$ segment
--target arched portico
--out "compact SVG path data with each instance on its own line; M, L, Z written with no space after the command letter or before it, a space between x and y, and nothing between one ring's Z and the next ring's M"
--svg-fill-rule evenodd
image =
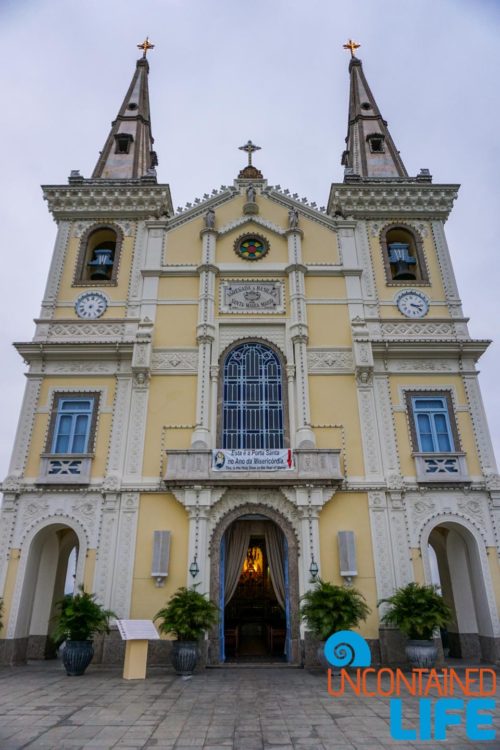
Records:
M281 529L286 543L287 553L286 557L287 597L287 602L289 622L289 649L288 660L293 663L298 663L300 651L299 618L299 586L298 563L299 547L296 533L291 523L281 513L265 504L248 502L229 511L219 520L214 529L209 542L210 568L210 595L212 600L219 603L223 584L221 562L221 543L226 532L233 523L241 519L260 519L272 521ZM216 663L220 661L221 646L219 629L216 625L210 633L209 654L209 663Z
M87 542L85 534L79 524L69 525L68 519L53 517L48 520L32 527L24 537L21 549L21 563L18 570L8 627L8 637L16 640L17 659L30 658L44 658L51 655L49 636L53 628L52 619L55 613L54 605L65 594L65 585L68 573L68 562L72 551L76 548L76 571L74 579L75 586L83 579Z
M421 535L421 549L424 566L426 581L430 583L435 581L431 567L431 556L429 552L429 545L433 549L437 563L439 582L444 597L453 610L454 618L448 629L450 656L468 659L482 659L496 662L498 649L499 625L487 555L486 544L479 528L468 519L451 515L434 518L423 529Z

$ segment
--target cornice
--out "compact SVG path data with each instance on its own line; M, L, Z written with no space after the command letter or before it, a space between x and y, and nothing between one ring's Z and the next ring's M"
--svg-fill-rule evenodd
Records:
M492 341L479 339L433 339L429 338L415 339L401 339L371 339L371 344L374 356L382 356L386 358L405 356L420 356L425 355L426 358L432 358L441 359L447 355L466 355L471 357L476 361L482 356Z
M78 341L74 341L54 343L32 342L17 342L13 345L27 364L41 360L47 361L90 360L97 360L107 359L115 361L119 359L131 359L133 351L134 340L118 342L89 343Z
M86 218L113 217L139 218L146 217L169 217L173 215L173 210L169 184L154 184L139 180L111 180L93 179L67 185L48 185L42 186L44 200L46 200L50 211L56 220L66 220Z
M378 181L368 180L350 184L340 183L332 183L328 204L328 213L333 215L337 212L349 217L360 218L403 217L447 220L458 193L459 185L455 184L432 185L410 180Z

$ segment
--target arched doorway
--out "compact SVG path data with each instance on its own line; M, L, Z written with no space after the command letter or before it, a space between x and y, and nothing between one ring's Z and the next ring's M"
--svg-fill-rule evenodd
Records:
M445 654L453 658L476 660L491 660L494 635L494 630L486 588L489 572L483 564L478 541L470 530L460 523L453 521L444 521L432 527L428 536L428 543L427 557L430 581L440 587L442 595L452 609L454 617L442 635Z
M211 563L211 598L219 604L221 612L219 624L210 633L209 660L213 664L223 661L279 660L299 663L299 626L297 537L289 522L278 512L265 506L249 503L225 515L212 534L210 549Z
M63 523L54 523L43 528L34 535L28 548L15 631L16 638L25 640L25 651L27 659L40 659L49 658L55 655L54 645L50 638L53 627L52 619L55 613L55 605L65 594L73 590L79 559L80 540L73 529Z

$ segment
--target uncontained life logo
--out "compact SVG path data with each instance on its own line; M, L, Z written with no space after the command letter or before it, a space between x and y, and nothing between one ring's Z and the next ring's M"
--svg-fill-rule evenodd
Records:
M382 667L378 669L371 667L371 653L367 641L356 632L345 630L333 634L325 643L324 654L327 661L336 670L328 669L328 694L334 698L351 694L358 697L377 697L390 698L390 732L393 739L399 741L446 741L449 726L464 725L467 739L477 741L490 741L495 739L496 733L492 726L496 689L496 671L489 668L468 668L458 671L452 668L435 669L417 668L408 673L402 670ZM418 697L418 718L416 727L405 722L403 697Z

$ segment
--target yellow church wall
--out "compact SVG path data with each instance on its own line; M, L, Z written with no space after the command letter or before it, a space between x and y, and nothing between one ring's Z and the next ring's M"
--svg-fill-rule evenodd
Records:
M140 500L133 577L130 618L151 619L166 602L178 587L186 585L188 538L189 522L185 509L169 494L142 494ZM170 530L171 537L169 574L163 587L156 587L155 581L151 576L153 534L154 530Z
M364 475L364 470L361 444L361 431L359 422L356 389L353 377L348 375L310 375L309 382L311 420L317 440L317 448L342 447L342 433L344 434L345 446L342 457L343 463L347 462L349 474L356 476ZM336 428L315 428L316 424L333 424L341 426Z
M6 633L12 604L12 600L17 577L20 558L20 549L16 548L12 548L9 553L9 558L4 589L2 594L3 602L3 611L1 617L3 624L3 628L0 629L0 637L6 637Z
M162 449L189 449L195 419L197 375L164 376L156 375L151 378L149 395L143 472L146 477L158 476L162 465ZM177 428L172 425L189 425L184 428Z
M199 295L199 276L196 274L195 276L183 277L161 277L159 281L158 294L158 299L173 302L177 300L189 300L198 303ZM170 308L171 304L165 307Z
M433 375L432 378L420 376L391 377L390 382L392 402L394 406L400 407L400 389L411 390L415 388L423 388L448 390L452 388L456 399L455 408L467 408L467 402L463 382L459 375ZM467 454L466 458L469 474L476 475L482 473L475 443L473 427L469 413L464 411L455 411L455 418L460 439L460 448ZM397 443L399 447L402 474L406 476L415 475L415 464L411 454L416 449L412 446L409 425L409 418L406 412L397 411L393 414L396 428Z
M115 392L115 379L111 377L107 378L87 376L79 376L68 378L46 378L41 385L38 409L48 410L41 413L36 413L32 433L31 441L25 473L25 477L38 477L40 468L40 454L45 453L50 415L50 409L52 400L51 391L63 392L69 390L74 391L80 388L84 391L101 391L105 388L107 395L104 400L101 396L99 407L92 465L92 477L104 476L111 430L112 415L111 411Z
M410 551L411 558L414 574L414 578L415 582L422 585L426 583L424 570L423 561L420 549L415 548L411 548Z
M302 246L302 258L304 263L331 264L337 265L340 263L337 236L332 230L327 228L316 222L300 217L299 227L303 231Z
M313 299L346 301L347 297L345 279L338 277L330 277L306 275L305 280L306 301L310 304L310 300Z
M120 256L116 286L100 285L90 285L88 289L102 291L111 301L124 301L127 296L133 251L134 251L135 236L127 236L123 240ZM87 289L83 286L72 286L79 254L81 238L71 237L69 241L59 289L58 302L73 302L78 295ZM113 312L112 317L117 316L116 309L112 308ZM98 224L107 223L105 219Z
M378 628L377 595L370 526L368 502L367 494L361 493L345 493L339 492L323 508L319 517L319 532L321 555L321 577L326 580L338 585L345 583L340 575L340 563L337 534L338 531L355 530L357 556L358 574L353 580L353 584L365 597L371 611L366 621L360 626L360 630L365 637L378 638Z
M84 590L88 592L94 591L95 587L94 582L95 573L96 557L97 550L93 548L87 550L84 571L83 580Z
M309 338L308 347L352 346L348 309L347 306L322 304L318 305L308 304L307 309L307 314L309 329Z
M198 303L191 305L158 305L155 325L153 331L153 346L158 347L173 347L188 348L197 347L196 334L196 328L198 320Z

